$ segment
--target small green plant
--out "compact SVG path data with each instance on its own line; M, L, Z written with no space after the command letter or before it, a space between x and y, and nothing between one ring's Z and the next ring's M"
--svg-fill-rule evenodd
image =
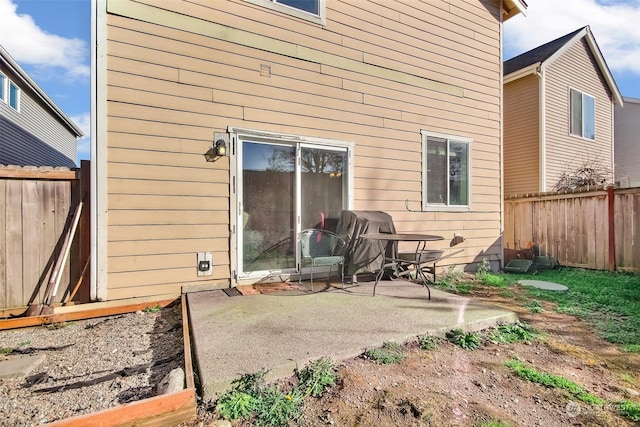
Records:
M455 265L451 265L446 272L439 276L438 284L446 286L452 286L456 284L462 280L463 274L461 271L457 270Z
M491 420L482 424L482 427L510 427L509 424L508 424L504 422L493 420Z
M627 344L622 346L623 351L631 353L640 353L640 344Z
M499 275L492 273L488 273L478 277L479 280L485 285L495 287L500 287L504 288L509 286L509 282L503 275Z
M216 409L218 412L224 419L232 421L241 418L246 418L250 416L255 409L257 401L255 397L248 393L237 390L232 390L224 394L218 399Z
M510 368L520 377L529 381L543 385L550 388L555 388L564 390L580 401L593 405L602 405L606 401L586 391L579 385L562 377L539 371L523 364L520 360L511 359L504 364Z
M538 338L538 332L532 327L524 322L516 321L516 323L500 325L488 334L488 339L500 343L513 343L525 341L526 342L530 342Z
M147 313L155 313L160 312L162 308L161 307L160 305L153 305L155 306L150 306L145 308L143 311Z
M300 371L296 370L296 376L298 377L299 383L298 388L303 391L305 395L320 396L327 387L334 385L337 377L337 369L334 362L331 358L325 357L312 362Z
M476 271L476 276L482 276L487 274L492 273L492 271L490 263L488 259L487 258L483 258L481 262L478 265Z
M12 353L13 351L13 349L11 348L0 348L0 355L7 355Z
M422 336L418 336L418 343L421 349L426 350L432 350L438 347L438 346L440 342L440 338L430 335L420 335Z
M455 329L446 333L446 337L449 341L458 346L466 350L474 350L480 347L481 343L481 338L480 334L470 332L466 333L461 329Z
M400 363L404 358L403 350L401 345L393 342L385 342L382 347L374 349L369 350L364 354L377 363L381 364L385 364Z
M635 422L640 421L640 404L632 401L623 401L618 404L618 410L619 414Z
M540 313L544 312L544 310L540 301L536 300L533 300L528 302L523 306L530 312L533 313Z
M71 326L75 324L75 322L71 321L68 322L64 321L62 322L57 322L47 325L47 328L53 330L63 329Z
M256 424L259 426L287 426L292 421L297 419L300 414L302 405L303 397L296 389L289 393L285 393L275 386L272 386L265 389L258 398L255 409L256 417Z

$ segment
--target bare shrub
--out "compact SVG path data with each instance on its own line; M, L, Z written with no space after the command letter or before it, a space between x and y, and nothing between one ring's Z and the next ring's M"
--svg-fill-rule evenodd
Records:
M613 185L611 179L612 175L612 171L600 161L596 160L584 160L577 168L563 172L558 181L553 187L553 191L558 192L570 191L582 188L586 188L602 186L607 187Z

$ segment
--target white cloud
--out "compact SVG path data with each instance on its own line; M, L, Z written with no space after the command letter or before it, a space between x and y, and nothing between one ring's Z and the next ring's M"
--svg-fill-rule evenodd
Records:
M556 0L530 0L526 17L518 16L505 23L505 48L508 58L524 52L583 27L589 25L596 40L610 69L615 72L629 72L640 75L640 0L567 0L560 2Z
M78 164L81 159L90 159L90 144L91 140L90 125L90 113L87 112L80 115L74 115L69 118L83 131L84 137L79 140L77 144L78 158Z
M39 74L44 74L53 67L63 70L65 79L72 81L90 76L90 68L86 61L88 47L85 41L75 38L66 38L47 33L35 23L31 16L17 13L17 6L9 0L0 0L0 44L22 65L30 65L36 68Z

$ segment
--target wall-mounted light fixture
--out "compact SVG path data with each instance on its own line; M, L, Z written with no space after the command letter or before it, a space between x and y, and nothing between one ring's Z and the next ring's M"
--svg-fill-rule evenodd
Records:
M224 156L227 154L227 150L226 141L223 139L219 139L215 141L214 147L215 151L218 156Z
M227 144L224 138L215 139L212 147L208 149L204 156L207 162L214 162L219 158L228 155Z

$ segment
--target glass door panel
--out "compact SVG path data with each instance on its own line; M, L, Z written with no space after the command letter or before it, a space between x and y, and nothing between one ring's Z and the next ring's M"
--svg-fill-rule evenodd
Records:
M301 229L315 228L335 231L342 211L347 206L347 151L334 148L323 148L302 145L300 152L301 192Z
M244 141L242 147L242 201L241 260L240 270L244 273L262 271L284 270L295 268L295 238L296 234L295 219L296 176L295 171L296 147L258 142Z

